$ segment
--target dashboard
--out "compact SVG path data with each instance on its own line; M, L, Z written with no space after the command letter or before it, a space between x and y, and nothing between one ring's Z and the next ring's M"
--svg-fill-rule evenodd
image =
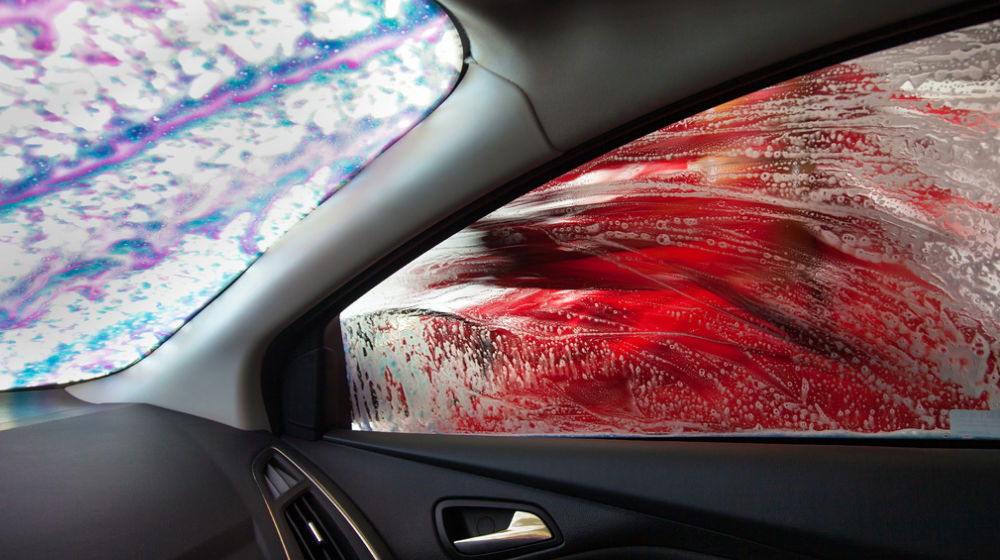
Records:
M991 556L998 521L988 513L1000 499L994 476L1000 466L1000 452L987 442L940 442L923 446L886 441L857 445L810 441L651 441L590 438L512 438L365 433L337 429L314 441L245 430L146 404L93 405L77 401L59 389L2 394L0 425L0 540L4 558L446 558L490 560L496 558L654 558L658 559L759 558L980 558ZM474 527L483 518L521 510L544 521L555 538L498 552L465 554L452 547L440 511L449 506L465 507Z

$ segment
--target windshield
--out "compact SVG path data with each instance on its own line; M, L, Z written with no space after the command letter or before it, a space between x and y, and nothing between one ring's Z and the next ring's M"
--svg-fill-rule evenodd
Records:
M462 47L456 31L438 6L421 0L373 2L319 0L312 2L191 0L166 3L116 0L80 2L54 1L0 3L0 329L0 390L60 383L96 377L123 368L147 354L229 284L284 233L429 112L452 89L462 65Z

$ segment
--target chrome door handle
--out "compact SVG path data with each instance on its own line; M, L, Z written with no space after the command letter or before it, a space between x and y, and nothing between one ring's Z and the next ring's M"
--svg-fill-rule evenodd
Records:
M464 554L480 554L498 551L544 541L552 538L552 533L543 520L535 514L523 511L515 511L507 528L498 532L453 541L453 544L458 551Z

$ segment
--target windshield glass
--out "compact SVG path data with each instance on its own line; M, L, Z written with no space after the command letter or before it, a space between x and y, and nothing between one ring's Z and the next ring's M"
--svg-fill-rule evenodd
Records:
M463 63L458 33L438 6L422 0L373 2L318 0L312 2L192 0L169 2L109 0L81 1L0 2L0 283L0 389L62 383L95 377L126 367L152 350L230 283L285 232L430 111L452 88Z

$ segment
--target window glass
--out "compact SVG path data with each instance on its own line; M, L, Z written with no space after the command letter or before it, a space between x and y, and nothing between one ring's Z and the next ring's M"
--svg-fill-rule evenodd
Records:
M726 103L649 134L542 185L430 250L345 310L341 317L356 428L365 430L538 434L669 434L692 433L948 435L958 423L995 422L1000 402L1000 298L1000 190L1000 23L994 22L932 37L816 71Z
M98 376L131 364L176 330L292 226L413 125L452 88L464 56L457 33L440 8L424 0L348 1L189 0L173 2L30 0L0 3L0 365L0 389L68 382Z

